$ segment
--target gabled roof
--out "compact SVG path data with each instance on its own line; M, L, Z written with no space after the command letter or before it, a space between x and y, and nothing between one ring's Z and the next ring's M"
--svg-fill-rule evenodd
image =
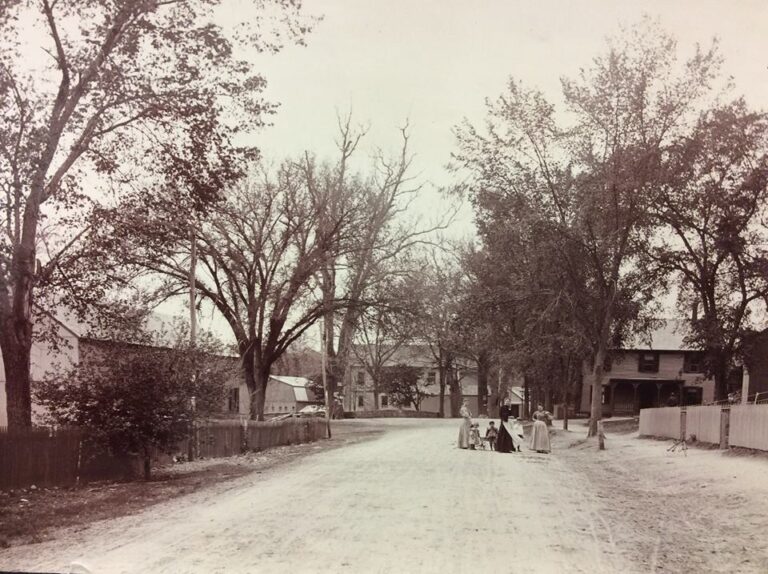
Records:
M317 400L312 391L308 387L312 382L311 380L305 377L274 375L270 375L270 379L286 384L292 387L294 397L297 402L312 402Z
M270 375L270 379L271 378L294 387L302 387L306 388L311 382L311 380L305 377L288 376L278 375Z
M684 351L697 349L683 341L688 334L688 322L675 319L664 319L661 325L647 334L638 334L628 340L622 348L624 350Z
M105 336L94 332L92 326L67 309L59 307L53 310L47 310L37 306L36 312L40 314L51 318L79 339L89 339L99 341L111 341L123 343L147 344L144 340L139 341L133 340L127 334L117 337L113 334ZM175 345L174 334L175 330L174 317L154 311L145 316L143 327L146 332L156 336L151 344L171 347Z

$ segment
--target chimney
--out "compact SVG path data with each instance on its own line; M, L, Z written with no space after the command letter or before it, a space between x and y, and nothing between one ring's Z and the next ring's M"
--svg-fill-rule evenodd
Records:
M691 322L694 323L698 320L698 307L699 303L698 301L694 301L692 307Z

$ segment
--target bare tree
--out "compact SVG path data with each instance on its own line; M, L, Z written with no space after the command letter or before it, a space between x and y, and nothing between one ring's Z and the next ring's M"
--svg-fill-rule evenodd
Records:
M360 313L356 341L352 348L354 355L365 367L372 380L375 410L379 408L379 395L384 368L392 363L402 349L414 340L416 333L415 326L420 310L420 300L421 290L418 278L412 275L400 276L393 274L377 284L365 298L368 304ZM398 269L406 269L405 264L398 263L394 266Z
M334 196L308 182L303 162L285 162L273 178L265 173L231 189L224 200L212 209L212 213L193 228L198 261L195 284L198 295L210 302L228 323L236 340L251 398L251 416L262 420L266 387L273 364L323 315L328 302L315 298L316 277L330 255L339 252L338 245L349 241L349 233L353 232L354 205L335 211L336 220L329 221L326 205ZM111 214L114 233L124 237L122 257L126 262L165 279L158 291L167 297L186 292L188 288L190 251L189 226L169 224L171 215L165 210L148 215L145 210L124 208ZM315 174L321 176L324 169L318 168ZM330 301L333 308L340 302Z
M407 126L401 130L403 143L399 156L393 160L387 159L382 153L377 154L371 175L364 177L350 175L349 162L363 134L352 131L348 117L345 122L340 122L340 143L341 157L336 169L335 187L340 201L328 205L352 202L357 206L359 218L356 236L345 252L327 260L325 268L319 273L319 287L326 310L324 316L326 367L330 393L325 393L328 401L345 377L361 314L366 307L373 303L365 299L365 292L392 273L402 273L390 264L414 247L428 241L434 232L445 227L454 215L452 209L435 223L426 225L405 218L421 187L414 185L408 174L412 160L408 150L409 136ZM346 301L346 305L340 308L332 303L337 300Z

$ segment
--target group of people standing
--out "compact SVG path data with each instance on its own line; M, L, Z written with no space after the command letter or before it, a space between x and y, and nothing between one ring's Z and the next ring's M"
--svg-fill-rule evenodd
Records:
M502 453L520 452L520 446L524 440L522 427L512 416L512 410L508 399L500 408L500 424L497 430L494 421L490 422L486 432L486 439L490 444L492 449ZM529 448L539 453L549 453L551 449L548 426L552 418L549 412L545 411L541 405L537 405L537 410L531 415L534 421L529 444ZM472 423L472 415L465 399L460 409L460 414L462 418L458 441L459 448L466 449L474 447L479 440L479 426ZM511 417L513 422L509 423Z

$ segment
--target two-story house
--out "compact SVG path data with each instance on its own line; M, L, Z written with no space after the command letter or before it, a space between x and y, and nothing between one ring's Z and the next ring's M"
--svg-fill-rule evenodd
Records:
M677 321L667 320L665 325L651 333L650 338L637 337L623 348L613 350L604 365L602 392L603 415L633 415L643 408L664 406L671 402L676 402L681 405L693 405L714 401L714 380L703 375L703 354L684 343L683 325ZM592 372L584 372L580 409L584 414L590 411L592 392Z
M343 388L343 405L345 411L376 411L376 401L373 396L377 394L379 410L396 409L384 388L374 388L373 369L360 357L366 357L363 349L358 348L351 358ZM426 344L409 344L398 348L391 353L386 353L386 360L379 366L384 368L402 364L420 369L422 373L419 385L425 394L419 410L426 412L439 412L439 396L440 374L434 357ZM458 361L456 365L456 372L463 398L468 400L470 410L474 413L479 412L478 405L477 378L476 370L468 361ZM444 413L450 413L450 395L446 387L444 399ZM414 409L414 405L409 405L405 409Z

